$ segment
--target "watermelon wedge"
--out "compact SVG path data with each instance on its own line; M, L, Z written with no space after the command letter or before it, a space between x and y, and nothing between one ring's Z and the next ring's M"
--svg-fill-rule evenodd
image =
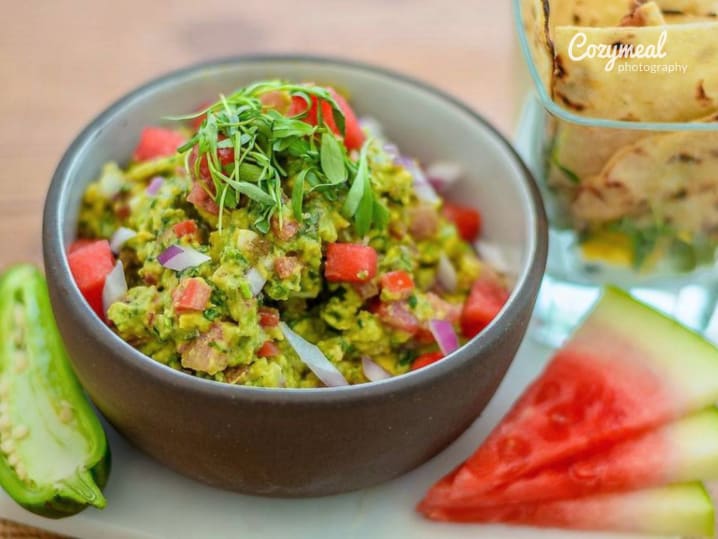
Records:
M492 507L510 504L544 502L569 499L604 493L643 489L675 483L718 479L718 408L713 407L630 439L618 443L606 449L592 453L583 458L570 460L560 465L542 469L535 473L487 492L479 492L474 496L455 500L451 498L452 481L444 480L431 491L421 506L430 512L437 507Z
M508 524L596 531L610 531L647 534L714 537L714 507L711 499L703 485L696 482L618 494L600 495L570 500L533 504L513 505L490 508L464 508L440 509L430 515L433 519L459 522L502 523Z
M718 349L694 333L617 289L607 289L595 308L571 339L551 360L541 376L533 383L479 449L459 468L430 491L424 504L425 508L439 500L444 502L466 500L491 491L541 469L607 449L611 445L707 407L718 400Z

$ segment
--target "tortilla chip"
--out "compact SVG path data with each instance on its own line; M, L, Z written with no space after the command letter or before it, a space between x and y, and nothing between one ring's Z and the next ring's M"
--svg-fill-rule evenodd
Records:
M554 100L564 108L582 116L630 121L676 122L695 120L718 110L718 23L697 23L662 27L629 27L597 28L561 27L555 29L554 45L556 57L553 93ZM664 58L618 58L612 71L607 71L608 59L595 57L572 60L568 54L572 41L579 32L586 36L585 46L572 48L575 55L582 55L590 44L610 48L615 55L618 45L658 49L662 34L667 31ZM671 65L676 69L677 64L686 65L686 71L667 71ZM653 66L658 72L632 71Z
M714 235L718 233L718 130L713 132L685 131L658 134L645 137L617 152L598 175L586 179L578 189L578 194L572 206L572 211L577 222L595 224L606 223L628 217L639 223L650 224L658 219L668 226L674 227L679 234L700 235ZM706 120L718 121L717 115Z
M550 25L551 31L559 26L606 27L616 26L623 17L634 9L637 4L646 3L630 0L556 0L551 2L551 18ZM718 6L715 0L656 0L657 7L661 10L666 21L670 24L676 24L695 21L717 21Z
M553 144L550 159L549 185L553 187L568 188L591 176L599 174L611 157L620 149L650 134L650 132L634 130L623 130L584 126L566 122L555 122Z
M554 61L553 44L550 39L548 26L549 22L549 0L522 0L521 9L525 34L527 38L532 61L536 68L546 91L550 96L553 77Z
M628 27L659 26L665 25L666 21L660 8L656 2L653 1L645 3L636 3L632 11L628 14L620 21L619 26Z

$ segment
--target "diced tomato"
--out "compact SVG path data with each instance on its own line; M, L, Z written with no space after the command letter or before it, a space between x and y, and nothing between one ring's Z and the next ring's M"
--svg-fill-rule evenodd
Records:
M318 109L317 104L319 100L314 96L310 96L311 104L308 106L306 102L302 97L296 96L292 96L292 101L288 113L289 116L295 116L306 112L306 116L302 119L311 125L316 125L318 121ZM322 120L335 134L340 134L334 120L331 104L322 100L321 104Z
M266 357L264 358L279 356L281 352L278 346L273 342L268 340L262 345L256 353L257 357Z
M422 328L420 323L410 310L408 306L405 302L399 302L381 303L379 302L369 308L370 311L377 315L384 325L414 335L418 333Z
M279 312L275 309L267 307L260 307L258 311L259 317L259 322L261 326L266 328L271 327L276 327L279 323L280 319Z
M337 103L344 114L345 124L344 143L349 150L356 149L360 149L364 142L364 134L360 126L355 113L343 96L338 93L332 88L328 88Z
M219 215L219 207L204 187L197 182L194 182L191 190L187 197L187 201L194 205L196 208L204 210L211 214L215 215Z
M197 224L194 220L190 219L178 223L173 226L173 231L178 238L190 235L196 234L198 230Z
M90 306L100 317L104 319L103 303L102 298L105 282L108 275L114 267L115 261L108 240L96 240L88 243L84 240L80 240L70 247L68 261L71 272L79 289Z
M325 276L328 281L358 283L366 282L374 278L377 273L378 254L372 247L360 244L344 243L332 243L328 245L325 264Z
M474 283L462 310L460 322L463 335L468 339L473 337L481 331L494 319L508 299L510 293L494 276L490 275L481 278Z
M68 250L68 254L70 254L96 242L98 240L89 239L85 238L81 238L74 241L70 246Z
M445 202L443 209L443 213L444 217L455 225L459 234L465 241L470 242L474 241L479 236L481 229L481 215L477 210L471 207L463 206Z
M442 359L444 356L442 352L432 352L423 354L416 358L413 362L410 370L413 371L420 369L438 361Z
M322 121L336 134L344 137L344 141L345 145L349 150L361 148L364 141L364 134L361 128L354 112L345 99L332 88L328 86L328 90L343 113L345 121L345 132L341 133L334 119L331 104L326 101L321 101L320 105L321 107ZM293 96L291 104L289 108L288 115L293 116L307 112L306 116L302 119L312 125L316 125L318 120L318 104L319 100L314 96L310 96L312 102L309 107L304 99L298 96Z
M208 163L208 158L205 153L201 158L198 167L198 173L194 179L204 181L207 187L213 192L214 190L214 185ZM217 148L217 156L220 164L223 168L230 165L234 164L235 158L233 146L228 148ZM190 154L188 164L194 176L195 164L199 156L199 147L195 145ZM228 138L224 135L218 135L218 142Z
M414 284L412 276L408 272L399 270L400 271L395 271L389 272L382 276L380 280L381 288L388 293L392 300L400 300L407 299L412 293L414 289Z
M211 296L211 287L201 278L188 278L182 280L176 290L172 293L173 301L173 305L175 312L179 314L189 312L202 311L206 308Z
M296 95L291 97L291 103L287 115L291 117L297 116L307 111L307 115L302 119L306 122L312 125L316 125L316 111L314 106L316 103L316 99L311 96L312 104L310 109L305 100L301 97Z
M177 150L185 141L185 137L180 133L170 129L150 126L144 128L141 133L139 142L134 152L133 157L133 161L144 161L173 155Z

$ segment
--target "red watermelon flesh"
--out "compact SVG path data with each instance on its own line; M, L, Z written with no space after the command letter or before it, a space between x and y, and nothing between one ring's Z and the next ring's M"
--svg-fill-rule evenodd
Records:
M708 406L718 399L718 350L699 336L620 291L608 289L583 325L566 345L552 359L542 375L535 381L484 443L462 467L443 480L428 493L425 504L448 503L475 498L541 469L604 450L611 445Z
M623 532L649 534L712 537L714 533L714 504L702 484L696 482L618 494L601 495L569 500L530 504L522 504L488 508L457 508L437 509L429 515L433 519L443 521L485 523L496 523L582 530Z
M583 458L570 460L560 465L543 469L486 493L481 492L472 497L459 500L451 500L452 477L446 478L432 490L423 503L422 508L429 512L436 507L492 507L509 504L529 503L568 499L597 494L635 490L675 483L718 478L718 408L711 408L657 429L618 443L605 450L596 451Z

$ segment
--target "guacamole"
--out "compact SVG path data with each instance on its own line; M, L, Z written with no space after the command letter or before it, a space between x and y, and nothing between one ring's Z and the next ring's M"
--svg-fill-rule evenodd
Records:
M122 270L102 272L102 307L95 309L121 338L156 361L198 377L247 386L306 388L361 383L405 373L439 359L483 329L501 308L508 294L502 278L480 261L470 243L479 233L480 217L476 209L448 204L435 194L417 164L397 155L385 141L364 131L345 99L331 88L266 81L249 86L167 127L146 127L128 168L107 162L97 180L89 185L82 200L77 241L70 249L69 262L82 293L94 307L83 264L89 256L98 257L98 242L110 243L115 252L103 266Z

